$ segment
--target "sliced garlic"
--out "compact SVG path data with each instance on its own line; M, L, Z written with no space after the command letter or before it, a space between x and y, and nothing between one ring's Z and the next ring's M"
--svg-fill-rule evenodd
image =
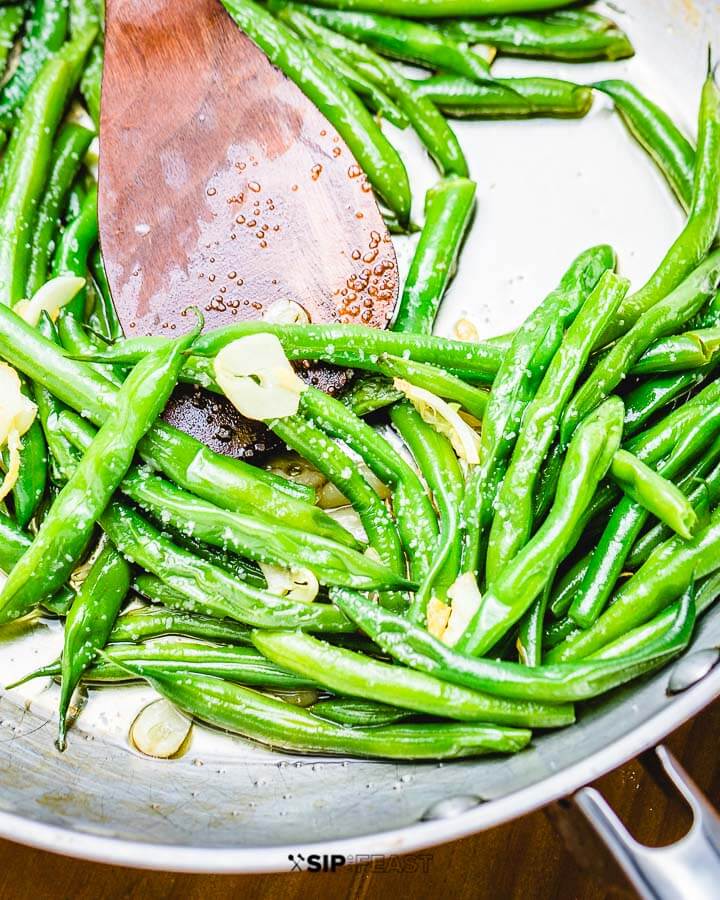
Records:
M266 580L268 591L272 594L301 602L312 603L318 595L319 589L319 582L313 573L306 569L289 569L263 563L259 563L260 567Z
M349 504L349 501L333 483L328 481L323 486L318 492L317 497L317 504L323 509L328 510L346 506Z
M454 325L454 331L455 337L459 340L467 342L475 342L479 341L479 333L473 322L466 318L461 318Z
M481 603L481 594L476 580L472 573L466 572L458 577L451 587L447 590L447 595L451 602L450 615L445 630L440 639L448 645L454 645L464 633L469 623L475 614Z
M301 394L307 387L294 371L277 337L273 335L258 333L241 338L229 344L218 353L214 361L215 376L220 388L240 413L248 418L262 421L294 415L298 409Z
M0 485L0 502L8 495L15 485L20 469L20 459L21 439L33 423L37 412L37 406L22 394L20 380L16 371L5 363L0 363L0 448L7 446L9 453L9 460L6 474Z
M427 628L430 634L435 637L441 639L446 629L451 612L451 608L442 601L435 597L431 597L427 607Z
M129 737L132 744L142 753L148 756L165 759L177 756L183 748L189 736L193 723L181 713L167 699L161 699L151 703L140 712L132 724Z
M282 324L309 324L310 319L306 311L301 305L294 301L281 299L274 302L263 312L262 318L268 322Z
M348 505L341 507L327 510L327 514L345 528L356 539L366 543L368 538L360 516L353 507Z
M14 311L30 325L34 327L38 325L42 312L46 312L55 322L61 309L69 303L86 285L86 279L74 276L59 276L46 282L33 296L30 300L23 300L16 304Z
M458 457L471 465L479 464L479 454L480 440L479 436L458 413L459 404L448 403L429 391L415 386L403 379L395 378L393 382L396 389L402 392L413 404L425 422L449 438Z

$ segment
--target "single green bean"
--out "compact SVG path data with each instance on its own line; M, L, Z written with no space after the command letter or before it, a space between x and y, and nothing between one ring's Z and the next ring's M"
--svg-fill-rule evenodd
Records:
M480 84L458 76L442 74L414 82L417 95L433 102L445 113L453 117L496 118L525 118L537 116L577 118L586 115L592 106L592 90L588 87L559 79L538 77L516 78L504 78Z
M465 482L459 463L449 440L424 421L410 402L406 400L394 405L390 411L390 420L409 448L422 474L432 493L439 513L440 527L434 555L421 587L416 593L408 614L413 621L421 622L425 620L428 602L433 595L444 601L448 590L458 577L461 559L462 531L461 509Z
M681 132L668 114L648 98L634 85L626 81L613 79L596 82L593 87L609 96L632 134L655 162L686 210L690 209L692 200L694 173L696 157L695 150L690 142Z
M172 635L230 644L250 645L250 628L229 620L222 620L212 617L183 612L178 610L150 607L133 610L122 615L117 618L108 639L110 643L130 642L135 643L152 638Z
M67 717L72 696L85 671L93 661L96 651L104 647L130 586L130 566L108 541L101 549L80 589L66 618L61 667L62 683L59 704L59 731L56 745L61 752L66 747Z
M341 725L352 726L378 726L390 724L404 720L413 716L414 712L383 704L352 698L334 698L315 702L308 710L315 715Z
M466 178L443 179L428 190L425 200L425 220L397 309L393 327L394 331L430 334L441 302L456 268L461 245L474 211L476 183Z
M632 327L644 314L675 289L699 267L715 240L720 224L720 94L711 71L706 79L701 97L698 131L698 141L694 174L692 201L686 225L646 284L626 299L618 315L618 323L607 331L601 343L605 345Z
M313 0L317 5L338 9L382 12L394 15L418 18L453 18L459 16L482 16L505 13L520 13L541 11L570 5L576 0Z
M424 629L379 607L356 592L345 589L332 589L333 600L360 628L393 657L404 664L445 681L496 696L537 702L564 703L593 698L657 666L686 647L692 634L692 610L685 609L677 617L672 635L666 632L657 643L644 646L643 652L616 660L613 664L590 662L575 664L532 667L513 662L468 656L434 638Z
M684 538L690 540L698 522L697 516L688 499L673 483L644 464L636 457L622 449L615 454L610 471L613 478L626 494Z
M279 631L257 631L253 633L253 643L263 654L280 666L316 680L338 693L384 703L417 712L465 721L485 721L508 725L526 725L530 727L560 727L574 721L573 708L567 705L553 705L527 700L511 700L449 684L426 674L370 658L297 632Z
M472 44L489 44L505 55L569 61L586 61L602 59L617 60L633 56L634 50L628 37L612 20L598 15L590 28L588 21L572 22L551 13L542 17L500 16L455 20L439 26L446 33Z
M461 379L448 373L441 367L389 355L382 355L377 362L378 367L387 377L403 379L440 397L457 403L465 410L481 422L488 402L489 393L465 382ZM402 394L393 388L390 402L401 398Z

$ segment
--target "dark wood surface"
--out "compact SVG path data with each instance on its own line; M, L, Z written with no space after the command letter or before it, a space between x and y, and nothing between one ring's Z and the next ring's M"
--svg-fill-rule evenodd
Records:
M399 286L395 251L369 185L346 144L316 108L235 25L218 0L113 0L108 7L100 137L99 218L103 256L112 292L126 335L179 334L196 321L184 313L189 305L202 310L208 330L259 315L276 300L293 300L304 306L312 322L346 322L385 327L393 311ZM241 456L253 429L244 424L224 398L199 397L183 389L172 400L165 417L219 451ZM316 375L321 387L344 384L344 374L323 368Z
M97 898L205 900L236 896L249 900L320 900L342 898L429 900L446 897L455 900L532 900L538 898L597 900L608 897L633 897L619 874L597 854L592 854L593 866L585 869L567 849L552 822L563 812L556 806L480 835L416 855L320 874L309 873L256 876L203 876L147 872L98 865L53 855L0 841L0 899L5 900L93 900ZM596 782L636 838L656 847L678 840L689 827L689 812L676 795L665 791L650 776L641 761L636 760ZM720 732L720 700L665 741L712 802L720 806L720 766L717 761L717 739Z

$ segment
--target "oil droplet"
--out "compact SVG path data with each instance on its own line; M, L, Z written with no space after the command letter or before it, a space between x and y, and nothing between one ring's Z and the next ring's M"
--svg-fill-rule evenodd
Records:
M248 182L248 189L255 193L259 193L261 190L260 184L254 181L250 181L252 182Z
M209 187L206 192L208 196L214 196L218 193L217 192L216 188L212 187Z
M342 152L342 151L340 147L337 146L332 149L332 155L336 158L340 156Z
M298 186L297 184L293 184L291 188L292 191L295 192L298 190Z
M317 181L322 173L323 168L321 164L315 164L311 170L311 176L313 181Z

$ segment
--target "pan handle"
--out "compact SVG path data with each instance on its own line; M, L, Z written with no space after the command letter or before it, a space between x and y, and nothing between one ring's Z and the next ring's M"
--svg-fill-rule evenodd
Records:
M690 807L694 821L689 831L680 841L667 847L651 848L637 842L630 834L602 795L595 788L587 787L575 794L574 802L590 825L606 846L633 886L643 900L677 900L684 897L691 897L695 900L712 900L720 895L720 817L688 775L669 751L661 744L655 751L663 769Z

